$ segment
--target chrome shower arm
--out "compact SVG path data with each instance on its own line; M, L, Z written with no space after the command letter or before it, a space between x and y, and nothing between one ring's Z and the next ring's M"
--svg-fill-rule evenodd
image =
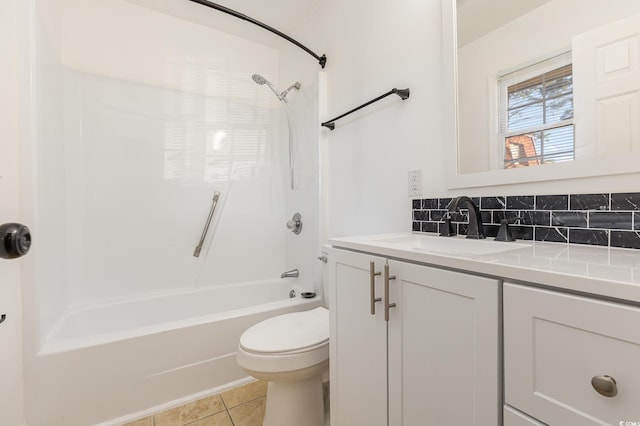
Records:
M300 83L298 82L296 82L290 86L285 90L280 93L280 97L285 103L286 101L286 97L289 92L294 89L299 90L300 88Z

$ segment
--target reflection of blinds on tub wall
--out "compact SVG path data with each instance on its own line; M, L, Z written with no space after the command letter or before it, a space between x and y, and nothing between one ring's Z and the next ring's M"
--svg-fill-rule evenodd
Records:
M552 162L573 160L573 96L571 51L564 51L523 65L515 69L499 73L497 77L498 95L498 115L496 146L497 160L493 167L499 169L535 165Z
M640 98L639 41L640 15L635 15L573 37L573 58L575 66L576 138L576 156L580 158L632 152L640 152Z

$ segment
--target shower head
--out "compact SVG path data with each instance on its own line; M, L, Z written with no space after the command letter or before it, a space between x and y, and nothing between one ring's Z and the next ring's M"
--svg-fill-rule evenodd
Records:
M299 90L300 88L300 84L299 82L295 82L295 83L288 87L285 91L281 92L280 96L282 99L282 100L286 102L286 97L289 92L293 89Z
M257 74L252 74L252 78L254 82L260 85L265 85L265 84L269 87L279 100L283 101L287 101L281 96L273 85L265 78L261 75Z
M260 85L267 85L277 97L281 101L287 103L286 97L289 92L294 89L299 90L300 88L300 83L296 82L287 88L286 90L279 93L278 91L266 78L259 74L252 74L252 80L256 83Z
M261 85L263 85L268 82L264 77L258 74L253 74L252 77L253 81L258 84Z

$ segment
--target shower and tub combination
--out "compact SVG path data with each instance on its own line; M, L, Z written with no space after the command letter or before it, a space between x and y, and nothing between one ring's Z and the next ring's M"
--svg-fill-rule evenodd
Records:
M34 140L26 151L35 170L26 173L29 203L25 213L37 242L25 260L25 355L27 418L30 424L62 425L117 424L249 381L235 357L241 333L259 322L278 315L315 309L323 304L319 253L319 111L324 82L321 72L292 78L279 68L281 51L203 25L188 7L178 17L151 8L157 3L143 0L75 1L39 0L33 10ZM300 80L281 92L272 82ZM303 298L302 293L317 293L317 297Z

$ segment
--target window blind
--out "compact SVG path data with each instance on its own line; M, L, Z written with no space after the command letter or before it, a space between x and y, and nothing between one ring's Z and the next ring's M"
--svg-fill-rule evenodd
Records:
M562 161L571 161L574 157L573 116L573 91L571 53L567 52L498 76L499 101L498 150L501 156L500 161L507 168L530 166Z

